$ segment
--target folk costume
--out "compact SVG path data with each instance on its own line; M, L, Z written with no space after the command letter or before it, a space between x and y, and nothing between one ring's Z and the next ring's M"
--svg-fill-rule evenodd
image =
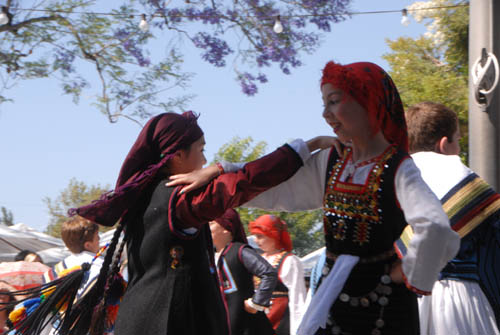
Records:
M444 155L433 152L418 152L411 156L421 171L424 180L439 198L449 217L453 229L459 233L461 240L459 252L446 266L440 274L440 280L434 284L432 296L425 296L419 299L420 322L422 334L500 334L498 327L500 323L500 265L498 261L500 254L500 195L496 192L483 180L461 162L460 157L451 155Z
M301 317L302 310L306 296L306 291L303 267L299 258L292 253L292 243L287 228L286 223L273 215L263 215L249 225L250 234L261 234L272 238L280 252L264 257L278 272L278 282L273 293L271 307L267 315L278 335L287 335L296 333ZM256 277L256 285L260 280Z
M275 335L274 331L264 312L269 307L272 293L277 281L277 274L273 267L252 248L248 245L244 230L238 214L235 210L229 209L222 217L214 220L233 234L233 241L216 254L217 269L228 309L232 335ZM244 301L250 298L254 308L258 309L257 313L253 314L246 312L244 308ZM260 285L254 289L253 276L260 278Z
M330 62L323 71L322 84L330 83L355 99L367 111L373 133L380 130L391 145L379 156L355 165L352 160L352 150L347 147L340 156L334 148L318 152L288 181L263 193L244 206L270 210L297 211L323 208L327 258L320 285L303 317L298 333L302 335L319 334L418 334L418 317L416 293L428 295L441 269L456 254L459 244L458 235L451 230L448 219L439 201L422 179L419 171L407 153L407 138L403 107L396 88L388 74L384 70L372 63L355 63L344 66ZM408 246L408 251L402 259L402 271L407 285L392 283L389 275L391 267L397 258L393 244L398 238L408 223L413 229L414 235Z
M203 132L197 124L195 115L189 112L182 115L167 113L154 117L146 124L124 162L114 192L104 195L100 201L76 210L78 214L94 222L109 226L121 219L121 226L125 228L127 240L129 283L118 313L115 335L140 334L181 334L190 335L199 334L218 335L229 334L229 322L220 289L213 254L213 249L207 223L222 215L226 209L238 206L263 191L289 178L302 164L301 157L288 144L256 161L250 163L243 169L234 173L222 174L205 187L188 193L180 193L181 187L167 187L168 176L164 173L164 168L177 151L188 147L202 136ZM294 144L306 158L309 152L304 142L299 141Z

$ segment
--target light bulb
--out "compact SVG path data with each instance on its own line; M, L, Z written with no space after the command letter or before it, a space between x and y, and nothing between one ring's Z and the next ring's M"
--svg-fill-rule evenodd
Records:
M8 17L5 13L1 12L0 15L0 25L4 25L8 23L9 22L9 18Z
M0 17L0 25L4 25L9 23L8 10L6 6L2 6L1 8Z
M142 14L142 18L139 24L139 29L143 32L147 32L149 29L149 25L147 21L146 20L146 15L144 14Z
M401 24L404 26L408 26L410 23L410 21L408 17L407 10L408 9L403 9L402 11L402 15Z
M280 20L280 16L278 15L276 19L275 23L273 27L274 32L278 34L282 33L284 28Z

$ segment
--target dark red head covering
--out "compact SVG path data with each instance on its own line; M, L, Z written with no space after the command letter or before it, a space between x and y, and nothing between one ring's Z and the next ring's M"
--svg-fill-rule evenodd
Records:
M389 75L381 68L375 64L367 62L362 62L343 65L332 62L328 62L325 66L321 80L321 86L328 83L341 90L356 100L368 113L369 120L373 135L381 130L387 141L396 145L403 151L408 151L408 142L407 129L404 114L404 109L397 89Z
M149 120L142 130L123 163L116 183L115 190L104 194L101 199L89 205L69 210L69 215L77 214L101 225L110 226L114 225L126 212L137 204L143 190L153 181L157 174L175 154L178 150L187 148L202 136L203 132L197 123L197 116L190 112L186 112L181 115L174 113L167 113L161 114Z
M267 236L275 240L277 249L282 249L286 251L291 251L293 247L292 246L292 242L290 236L288 232L286 223L279 218L273 215L265 215L261 216L254 221L249 223L249 230L251 234L259 234Z
M233 238L232 241L235 242L239 242L247 244L248 243L244 229L240 219L240 217L236 210L232 209L227 209L223 216L215 220L219 224L227 231L231 232Z

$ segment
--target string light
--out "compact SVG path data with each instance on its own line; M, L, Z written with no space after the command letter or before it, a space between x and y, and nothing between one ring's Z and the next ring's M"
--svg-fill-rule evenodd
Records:
M145 33L148 32L149 28L149 25L146 19L146 15L144 14L141 15L141 20L139 24L139 27L141 31Z
M406 11L406 13L411 12L418 12L428 10L445 9L449 9L469 6L469 4L457 4L459 5L440 6L424 8L412 9L409 12L407 9L399 10L389 10L375 11L355 12L333 13L311 14L283 15L279 17L286 19L304 17L319 17L330 16L347 15L351 16L353 15L376 14L399 13ZM114 16L123 17L125 14L109 12L88 12L80 11L58 10L47 9L11 8L14 11L36 12L40 12L56 14L82 14L106 16ZM170 16L177 18L193 18L193 15L185 15L177 13ZM199 15L199 17L204 18L217 17L213 15ZM141 17L145 14L133 14L125 16L136 17ZM161 17L163 16L157 13L156 12L155 17ZM257 16L253 16L244 16L247 18L254 18ZM269 17L268 20L275 19L274 17ZM0 13L0 18L2 17L3 9L2 7L2 13Z
M410 21L408 17L408 12L406 8L402 10L402 15L401 24L404 26L408 26L410 23Z
M7 7L3 6L1 7L0 18L0 25L4 25L9 23L9 20L8 11Z
M278 34L282 33L284 29L280 19L280 15L279 14L276 18L275 24L274 24L273 28L274 32Z

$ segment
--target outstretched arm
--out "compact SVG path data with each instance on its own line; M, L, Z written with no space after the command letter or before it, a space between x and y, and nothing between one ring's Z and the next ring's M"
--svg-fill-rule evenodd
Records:
M189 192L198 188L202 187L221 174L225 172L234 172L243 167L245 163L237 163L235 164L226 164L226 169L229 171L225 171L224 167L220 164L211 165L205 168L188 173L170 176L170 180L165 186L173 186L184 185L179 193ZM311 153L317 150L329 148L335 146L338 153L340 150L340 142L335 137L327 136L318 136L305 142L305 147L298 144L295 141L289 144L298 152L301 150L304 151L306 146L309 153Z
M180 188L176 188L170 198L169 212L171 224L173 219L177 219L174 224L181 229L198 228L203 224L221 216L229 208L237 207L251 199L260 193L290 178L303 164L301 156L288 145L284 145L270 154L250 163L246 164L244 168L233 173L226 173L219 176L204 187L188 193L179 194Z

